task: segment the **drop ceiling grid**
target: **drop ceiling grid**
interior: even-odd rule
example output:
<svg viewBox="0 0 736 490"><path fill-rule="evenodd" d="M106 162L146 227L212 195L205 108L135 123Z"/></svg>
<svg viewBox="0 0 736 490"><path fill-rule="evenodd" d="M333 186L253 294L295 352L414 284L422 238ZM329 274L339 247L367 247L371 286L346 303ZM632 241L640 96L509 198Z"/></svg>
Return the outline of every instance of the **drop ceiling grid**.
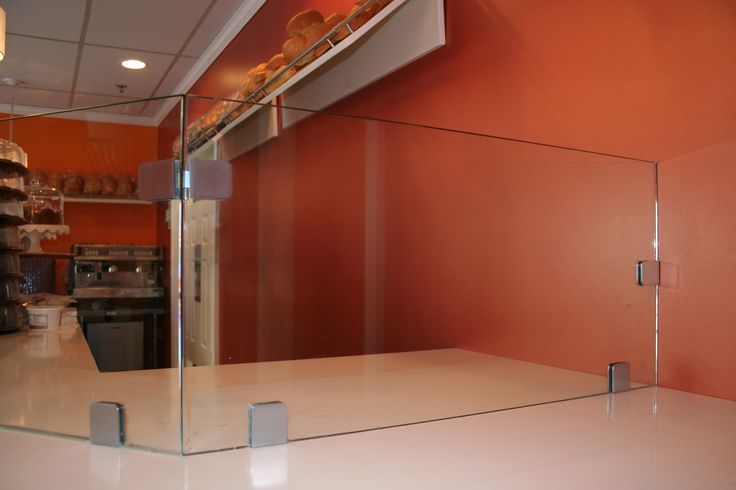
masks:
<svg viewBox="0 0 736 490"><path fill-rule="evenodd" d="M0 77L12 77L25 81L24 86L16 89L12 96L16 104L63 108L110 103L154 96L174 89L197 59L191 54L203 51L207 39L217 33L218 22L226 18L243 0L127 0L123 2L115 0L6 0L3 5L8 14L8 52L12 54L0 66ZM136 72L123 69L118 63L129 56L147 61L148 69ZM86 10L90 13L85 40L80 44L80 37ZM74 69L77 52L81 47L81 57L75 73ZM0 92L3 101L10 101L7 89ZM117 84L128 85L123 94L118 91ZM196 32L201 24L211 33ZM88 1L91 8L85 10Z"/></svg>

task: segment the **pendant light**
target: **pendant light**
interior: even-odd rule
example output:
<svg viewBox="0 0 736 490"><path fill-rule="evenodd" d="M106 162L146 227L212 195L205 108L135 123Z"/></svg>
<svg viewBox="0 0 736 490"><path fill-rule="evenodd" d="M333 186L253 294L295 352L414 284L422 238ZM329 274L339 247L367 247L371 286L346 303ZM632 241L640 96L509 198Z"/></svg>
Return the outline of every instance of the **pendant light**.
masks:
<svg viewBox="0 0 736 490"><path fill-rule="evenodd" d="M5 58L5 51L6 29L6 14L3 8L0 6L0 62Z"/></svg>

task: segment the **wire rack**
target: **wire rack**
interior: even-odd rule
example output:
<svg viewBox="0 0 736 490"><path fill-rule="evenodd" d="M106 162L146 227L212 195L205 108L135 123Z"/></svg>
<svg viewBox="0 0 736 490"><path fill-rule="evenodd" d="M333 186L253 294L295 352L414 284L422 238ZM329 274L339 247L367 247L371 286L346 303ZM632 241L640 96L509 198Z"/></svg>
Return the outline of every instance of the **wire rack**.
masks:
<svg viewBox="0 0 736 490"><path fill-rule="evenodd" d="M351 25L355 19L364 13L374 5L379 5L380 0L369 0L348 16L315 42L297 57L277 71L260 86L243 99L219 99L225 102L233 103L235 105L230 109L208 129L187 143L188 152L193 152L204 145L240 117L244 111L273 93L268 91L277 81L284 74L293 68L299 69L299 63L304 59L315 53L316 49L323 49L326 44L327 50L323 55L338 44L354 34L358 29L354 29ZM335 42L331 39L343 29L347 29L348 35L340 41Z"/></svg>

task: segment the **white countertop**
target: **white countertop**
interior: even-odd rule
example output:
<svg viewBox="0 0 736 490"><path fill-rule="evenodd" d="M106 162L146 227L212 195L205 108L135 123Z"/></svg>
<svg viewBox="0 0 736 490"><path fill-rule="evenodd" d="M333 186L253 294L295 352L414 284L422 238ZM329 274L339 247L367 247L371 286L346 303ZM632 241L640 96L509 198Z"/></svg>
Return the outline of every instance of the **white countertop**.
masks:
<svg viewBox="0 0 736 490"><path fill-rule="evenodd" d="M20 490L53 488L96 489L247 489L251 488L352 490L371 489L444 489L463 490L497 488L530 489L736 489L736 402L658 388L643 388L626 393L600 396L424 424L291 443L285 446L219 452L182 457L135 450L93 446L86 442L0 429L0 488Z"/></svg>
<svg viewBox="0 0 736 490"><path fill-rule="evenodd" d="M99 373L80 329L72 321L57 332L34 334L21 332L0 337L0 424L89 438L89 405L95 401L116 401L126 405L128 444L179 452L179 406L184 405L185 453L246 446L248 438L247 408L249 403L279 400L287 404L289 411L289 439L294 440L399 425L529 405L605 392L608 385L604 377L458 349L449 349L300 360L185 368L183 377L184 397L180 400L178 369L165 369Z"/></svg>

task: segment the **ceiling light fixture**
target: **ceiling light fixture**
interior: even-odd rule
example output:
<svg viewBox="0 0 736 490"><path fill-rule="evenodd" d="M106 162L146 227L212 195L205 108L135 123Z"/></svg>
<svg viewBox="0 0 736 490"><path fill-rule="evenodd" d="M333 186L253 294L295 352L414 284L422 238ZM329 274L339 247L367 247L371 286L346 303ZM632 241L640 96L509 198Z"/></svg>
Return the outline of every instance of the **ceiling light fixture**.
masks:
<svg viewBox="0 0 736 490"><path fill-rule="evenodd" d="M137 70L142 69L146 67L146 63L140 60L134 59L129 59L122 62L122 66L128 69Z"/></svg>
<svg viewBox="0 0 736 490"><path fill-rule="evenodd" d="M6 14L3 8L0 6L0 62L5 58L5 50L6 28Z"/></svg>

